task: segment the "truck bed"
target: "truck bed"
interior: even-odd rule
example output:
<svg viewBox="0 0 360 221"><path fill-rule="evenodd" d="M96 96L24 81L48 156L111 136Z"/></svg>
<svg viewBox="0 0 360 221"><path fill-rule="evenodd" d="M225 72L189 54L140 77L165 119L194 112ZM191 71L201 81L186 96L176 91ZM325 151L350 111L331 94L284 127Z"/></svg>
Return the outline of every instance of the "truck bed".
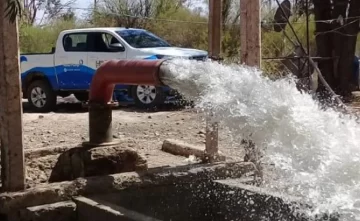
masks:
<svg viewBox="0 0 360 221"><path fill-rule="evenodd" d="M23 74L36 69L37 68L54 68L54 54L21 54L20 56L21 70L21 74Z"/></svg>

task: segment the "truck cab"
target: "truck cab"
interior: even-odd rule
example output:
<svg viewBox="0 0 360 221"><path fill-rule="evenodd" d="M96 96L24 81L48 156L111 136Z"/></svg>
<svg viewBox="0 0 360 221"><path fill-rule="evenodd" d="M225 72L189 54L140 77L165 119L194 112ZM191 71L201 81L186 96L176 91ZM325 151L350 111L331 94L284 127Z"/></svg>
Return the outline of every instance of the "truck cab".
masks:
<svg viewBox="0 0 360 221"><path fill-rule="evenodd" d="M151 59L174 58L179 57L189 59L203 60L207 59L207 52L201 50L186 48L173 47L163 39L144 29L120 28L89 28L85 29L79 29L67 30L60 33L55 47L50 54L21 54L20 58L21 66L21 73L23 96L28 99L29 103L33 110L43 112L51 111L56 105L56 99L58 95L63 97L74 94L77 99L81 101L87 101L91 82L96 69L105 61L113 59ZM174 92L171 88L165 87L159 87L144 85L116 85L114 94L116 98L128 102L134 102L138 107L145 108L151 108L165 102Z"/></svg>

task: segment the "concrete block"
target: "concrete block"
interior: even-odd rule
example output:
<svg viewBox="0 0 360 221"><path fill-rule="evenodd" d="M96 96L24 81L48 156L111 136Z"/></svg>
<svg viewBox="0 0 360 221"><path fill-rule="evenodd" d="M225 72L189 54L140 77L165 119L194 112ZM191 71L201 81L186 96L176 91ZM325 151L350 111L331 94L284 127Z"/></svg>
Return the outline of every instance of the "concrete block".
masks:
<svg viewBox="0 0 360 221"><path fill-rule="evenodd" d="M37 205L49 204L69 200L76 196L83 195L102 194L131 187L139 187L163 185L189 183L205 181L210 181L216 179L237 178L249 173L253 172L255 166L251 163L242 163L224 163L200 165L189 165L177 167L160 168L139 172L131 172L115 174L103 176L98 176L76 179L76 180L37 186L37 187L18 192L0 194L0 213L7 214L12 211L16 211L20 209Z"/></svg>
<svg viewBox="0 0 360 221"><path fill-rule="evenodd" d="M329 214L319 214L315 217L308 217L307 212L312 210L312 205L306 204L302 198L268 190L264 188L245 184L239 181L239 179L229 179L225 180L218 180L214 181L214 188L211 194L215 196L214 200L220 205L217 207L218 213L227 218L223 220L245 220L249 221L266 220L306 221L326 221L324 220L337 221L342 220L339 214L335 213Z"/></svg>

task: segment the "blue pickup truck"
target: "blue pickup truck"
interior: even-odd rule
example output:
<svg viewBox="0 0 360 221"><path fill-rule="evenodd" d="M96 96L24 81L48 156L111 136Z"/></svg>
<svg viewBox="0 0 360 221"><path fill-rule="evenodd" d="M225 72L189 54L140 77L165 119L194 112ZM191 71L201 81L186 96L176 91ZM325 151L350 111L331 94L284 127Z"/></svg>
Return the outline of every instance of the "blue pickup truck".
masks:
<svg viewBox="0 0 360 221"><path fill-rule="evenodd" d="M142 29L118 28L88 28L84 29L75 29L63 31L59 34L56 46L50 53L40 54L21 54L20 58L21 66L21 76L23 97L28 99L30 106L34 112L48 112L53 110L56 106L57 100L57 96L65 97L74 94L77 99L84 102L88 101L88 93L93 75L98 67L105 61L113 59L149 59L180 58L200 60L206 60L209 54L205 51L188 48L173 47L167 42L150 32ZM116 85L114 93L114 97L121 102L133 102L137 106L143 108L151 108L155 106L166 102L174 98L175 91L167 87L159 87L144 85L128 86L130 85Z"/></svg>

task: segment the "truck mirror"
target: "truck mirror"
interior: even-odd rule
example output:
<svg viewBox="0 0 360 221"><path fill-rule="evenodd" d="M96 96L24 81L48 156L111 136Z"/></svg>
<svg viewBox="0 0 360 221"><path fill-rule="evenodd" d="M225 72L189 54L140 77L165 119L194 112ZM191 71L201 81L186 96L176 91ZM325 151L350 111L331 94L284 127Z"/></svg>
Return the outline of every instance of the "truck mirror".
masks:
<svg viewBox="0 0 360 221"><path fill-rule="evenodd" d="M125 51L125 50L124 46L120 43L112 43L114 44L110 44L109 47L112 51L117 52L121 52Z"/></svg>

